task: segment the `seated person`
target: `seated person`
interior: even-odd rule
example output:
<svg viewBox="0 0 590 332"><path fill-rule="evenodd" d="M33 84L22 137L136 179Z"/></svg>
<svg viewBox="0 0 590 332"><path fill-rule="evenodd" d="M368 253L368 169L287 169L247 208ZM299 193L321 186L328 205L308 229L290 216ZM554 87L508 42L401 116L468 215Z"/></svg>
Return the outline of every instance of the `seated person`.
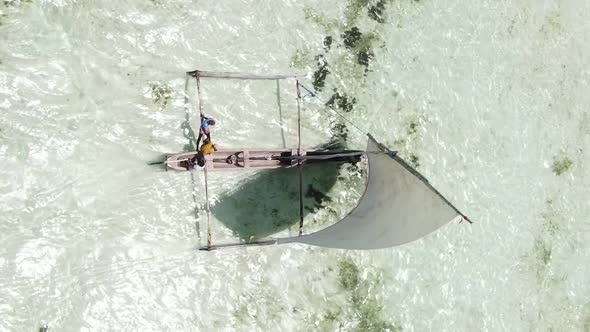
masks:
<svg viewBox="0 0 590 332"><path fill-rule="evenodd" d="M209 139L205 138L203 144L198 152L193 156L195 157L189 158L186 162L186 166L185 166L187 170L192 170L197 166L201 168L205 166L206 161L205 159L205 155L209 155L218 150L217 149L216 145L212 143Z"/></svg>
<svg viewBox="0 0 590 332"><path fill-rule="evenodd" d="M217 151L217 149L216 145L211 142L210 139L206 138L205 138L203 142L203 144L200 149L200 152L204 155L209 155L213 153L215 151Z"/></svg>
<svg viewBox="0 0 590 332"><path fill-rule="evenodd" d="M195 167L202 168L205 166L206 161L204 155L201 151L198 151L194 156L194 157L187 159L186 162L185 166L187 170L191 170L195 168Z"/></svg>

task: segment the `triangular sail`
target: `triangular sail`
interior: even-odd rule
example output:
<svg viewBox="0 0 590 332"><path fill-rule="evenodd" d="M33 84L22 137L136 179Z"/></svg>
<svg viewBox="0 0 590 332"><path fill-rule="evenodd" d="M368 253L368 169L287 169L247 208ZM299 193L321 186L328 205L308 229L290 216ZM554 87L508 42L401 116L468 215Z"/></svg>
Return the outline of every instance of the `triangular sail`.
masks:
<svg viewBox="0 0 590 332"><path fill-rule="evenodd" d="M427 180L400 158L392 154L369 135L367 151L383 151L383 153L367 153L369 164L369 175L366 190L358 205L343 219L337 223L317 232L297 237L278 239L277 243L290 243L295 242L325 247L348 249L378 249L399 245L416 240L437 229L455 218L463 215L430 185Z"/></svg>

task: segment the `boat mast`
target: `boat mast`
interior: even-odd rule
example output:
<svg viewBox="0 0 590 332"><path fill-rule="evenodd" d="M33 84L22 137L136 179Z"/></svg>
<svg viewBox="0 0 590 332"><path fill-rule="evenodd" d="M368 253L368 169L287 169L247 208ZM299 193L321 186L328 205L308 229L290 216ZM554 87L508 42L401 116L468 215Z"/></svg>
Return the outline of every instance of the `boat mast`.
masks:
<svg viewBox="0 0 590 332"><path fill-rule="evenodd" d="M302 162L302 158L297 160L298 165L299 181L299 210L300 216L299 233L300 237L303 233L303 220L304 216L303 211L303 185ZM298 115L298 156L301 157L301 97L299 80L296 78L297 101Z"/></svg>

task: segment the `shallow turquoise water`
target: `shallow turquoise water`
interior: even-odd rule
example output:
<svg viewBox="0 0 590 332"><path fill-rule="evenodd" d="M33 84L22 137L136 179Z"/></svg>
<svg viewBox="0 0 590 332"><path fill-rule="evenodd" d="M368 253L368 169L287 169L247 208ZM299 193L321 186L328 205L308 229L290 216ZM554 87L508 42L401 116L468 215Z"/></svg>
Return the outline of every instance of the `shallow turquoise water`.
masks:
<svg viewBox="0 0 590 332"><path fill-rule="evenodd" d="M553 1L520 3L481 1L475 3L420 1L384 2L381 16L378 2L254 2L128 1L121 5L105 1L31 1L0 3L0 242L0 331L37 330L43 321L56 331L131 330L365 330L387 328L408 331L586 330L590 328L590 293L587 258L590 254L589 158L590 140L589 49L584 39L590 31L590 4ZM475 221L475 225L451 224L420 240L400 247L370 252L348 252L295 245L204 253L194 250L199 244L195 221L204 221L201 213L203 179L159 170L146 164L165 153L181 151L189 142L183 132L185 71L197 69L269 73L304 72L326 101L332 96L349 118L415 163L432 184ZM206 86L205 110L222 119L214 135L228 148L256 144L282 147L275 83L212 83ZM336 119L311 100L306 105L303 130L308 147L325 143L334 133ZM327 195L333 201L316 214L318 222L328 222L345 213L359 193L342 180ZM280 87L287 145L294 143L294 98L287 85ZM244 177L211 179L213 201L220 204L224 194L239 186ZM363 135L348 126L348 144L355 148L363 146ZM232 232L220 222L214 222L215 239L231 238ZM191 107L188 120L194 122L196 115Z"/></svg>

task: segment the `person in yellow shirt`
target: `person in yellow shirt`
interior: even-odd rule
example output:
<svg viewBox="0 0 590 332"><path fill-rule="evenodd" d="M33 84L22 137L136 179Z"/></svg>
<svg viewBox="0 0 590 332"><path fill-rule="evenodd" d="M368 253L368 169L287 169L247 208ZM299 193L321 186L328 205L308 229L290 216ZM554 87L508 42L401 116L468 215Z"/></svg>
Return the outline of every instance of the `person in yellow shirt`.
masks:
<svg viewBox="0 0 590 332"><path fill-rule="evenodd" d="M200 153L201 151L203 155L207 155L211 154L215 151L217 151L216 145L212 143L209 139L205 139L203 142L203 144L200 149Z"/></svg>

